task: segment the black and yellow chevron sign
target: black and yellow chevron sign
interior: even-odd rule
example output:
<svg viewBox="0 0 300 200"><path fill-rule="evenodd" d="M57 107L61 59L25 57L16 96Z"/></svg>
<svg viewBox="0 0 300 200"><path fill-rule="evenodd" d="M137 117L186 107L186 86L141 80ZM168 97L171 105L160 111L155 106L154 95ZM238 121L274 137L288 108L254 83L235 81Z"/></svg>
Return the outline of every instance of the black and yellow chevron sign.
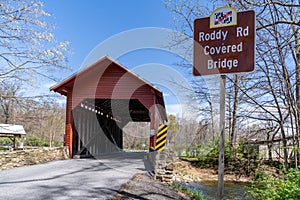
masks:
<svg viewBox="0 0 300 200"><path fill-rule="evenodd" d="M166 141L168 126L163 124L158 127L158 131L157 135L156 142L155 150L160 151L160 152L163 151L166 145Z"/></svg>

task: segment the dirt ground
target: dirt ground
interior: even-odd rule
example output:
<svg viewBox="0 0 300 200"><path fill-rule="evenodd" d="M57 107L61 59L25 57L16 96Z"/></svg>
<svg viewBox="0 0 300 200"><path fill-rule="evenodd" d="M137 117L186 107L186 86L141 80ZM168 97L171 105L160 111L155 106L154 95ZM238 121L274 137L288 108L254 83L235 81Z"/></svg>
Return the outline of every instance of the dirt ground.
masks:
<svg viewBox="0 0 300 200"><path fill-rule="evenodd" d="M178 193L167 185L160 182L152 179L149 175L145 174L137 174L133 177L134 178L122 186L117 195L114 196L113 200L121 200L128 199L132 200L136 199L143 200L168 200L172 199L177 200L187 200L192 199L189 197Z"/></svg>
<svg viewBox="0 0 300 200"><path fill-rule="evenodd" d="M178 179L189 181L217 181L218 179L218 171L216 170L210 169L200 168L193 166L190 162L184 161L179 161L174 163L174 171ZM235 174L231 174L225 173L224 176L224 181L243 182L251 182L253 178L254 177L250 177L242 176Z"/></svg>

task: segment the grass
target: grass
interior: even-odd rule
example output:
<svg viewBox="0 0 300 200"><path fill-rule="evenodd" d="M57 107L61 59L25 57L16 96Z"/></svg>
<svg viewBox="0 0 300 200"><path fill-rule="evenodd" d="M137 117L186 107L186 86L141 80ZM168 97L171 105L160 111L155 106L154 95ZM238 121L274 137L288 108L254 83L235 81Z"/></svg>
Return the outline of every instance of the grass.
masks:
<svg viewBox="0 0 300 200"><path fill-rule="evenodd" d="M189 174L188 171L183 171L183 175L187 176Z"/></svg>
<svg viewBox="0 0 300 200"><path fill-rule="evenodd" d="M171 184L171 187L177 191L183 192L183 193L188 195L192 197L193 199L200 200L205 200L205 198L202 193L202 192L188 187L183 185L179 183L173 183L175 184Z"/></svg>
<svg viewBox="0 0 300 200"><path fill-rule="evenodd" d="M198 161L198 158L196 157L189 157L181 156L180 159L186 161L193 162L194 161Z"/></svg>

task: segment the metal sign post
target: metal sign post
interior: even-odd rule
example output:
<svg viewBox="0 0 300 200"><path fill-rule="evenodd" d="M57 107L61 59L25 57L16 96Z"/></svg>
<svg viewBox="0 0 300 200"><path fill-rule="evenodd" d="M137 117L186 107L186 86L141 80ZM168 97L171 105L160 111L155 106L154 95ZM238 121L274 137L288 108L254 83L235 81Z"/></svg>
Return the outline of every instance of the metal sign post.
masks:
<svg viewBox="0 0 300 200"><path fill-rule="evenodd" d="M226 81L226 75L221 75L220 82L220 128L220 134L219 153L219 157L218 176L218 199L223 199L224 187L224 173L225 161L224 157L225 147L224 142L225 122L225 101Z"/></svg>

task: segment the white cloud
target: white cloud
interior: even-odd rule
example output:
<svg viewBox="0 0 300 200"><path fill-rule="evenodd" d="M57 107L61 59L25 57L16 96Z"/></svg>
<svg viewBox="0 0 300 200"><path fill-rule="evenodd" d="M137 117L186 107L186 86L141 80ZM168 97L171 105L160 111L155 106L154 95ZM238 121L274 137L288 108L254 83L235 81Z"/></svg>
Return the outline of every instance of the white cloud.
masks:
<svg viewBox="0 0 300 200"><path fill-rule="evenodd" d="M190 109L190 105L186 104L167 104L166 107L166 111L168 115L172 114L179 118L190 120L198 120L198 113Z"/></svg>
<svg viewBox="0 0 300 200"><path fill-rule="evenodd" d="M182 105L180 104L168 104L170 105L166 105L166 111L168 115L171 114L177 116L177 115L181 116L182 114Z"/></svg>
<svg viewBox="0 0 300 200"><path fill-rule="evenodd" d="M48 82L44 84L43 83L43 88L45 88L49 90L49 88L55 85L56 83L52 81L51 81L49 82Z"/></svg>
<svg viewBox="0 0 300 200"><path fill-rule="evenodd" d="M164 92L163 95L165 97L170 97L172 95L169 93Z"/></svg>

